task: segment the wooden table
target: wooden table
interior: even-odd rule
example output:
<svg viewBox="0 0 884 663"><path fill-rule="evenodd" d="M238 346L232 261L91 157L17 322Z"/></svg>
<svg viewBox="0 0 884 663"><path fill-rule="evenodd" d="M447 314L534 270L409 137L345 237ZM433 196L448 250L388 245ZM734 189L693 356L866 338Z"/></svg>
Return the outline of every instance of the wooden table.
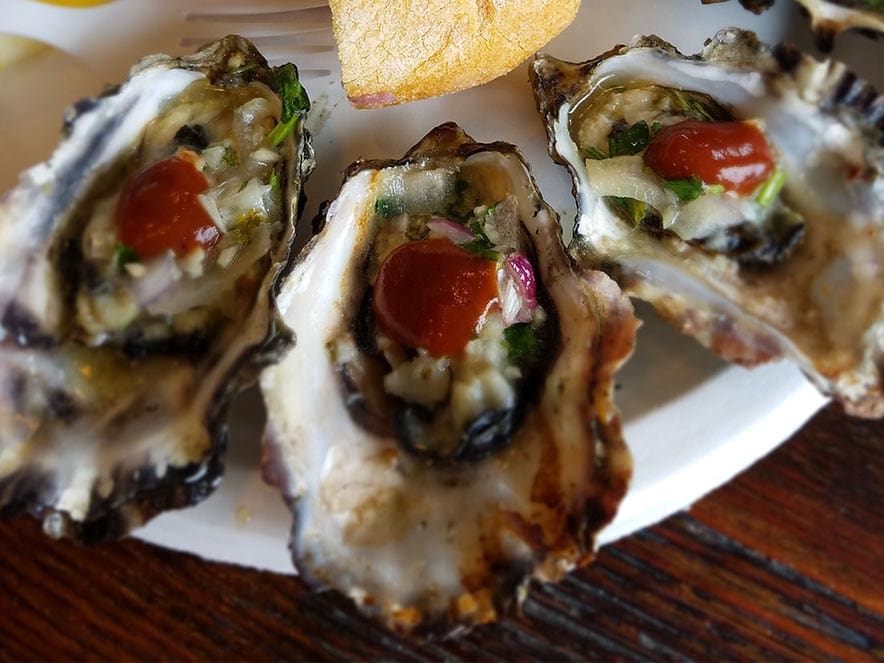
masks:
<svg viewBox="0 0 884 663"><path fill-rule="evenodd" d="M500 660L720 660L797 659L884 660L884 462L884 423L849 419L830 405L776 452L684 513L603 549L594 565L574 574L558 586L535 587L519 615L452 640L415 642L400 639L356 613L346 600L333 593L313 594L297 578L250 571L160 549L132 540L85 549L71 543L50 541L30 519L0 524L4 562L0 568L0 659L99 659Z"/></svg>

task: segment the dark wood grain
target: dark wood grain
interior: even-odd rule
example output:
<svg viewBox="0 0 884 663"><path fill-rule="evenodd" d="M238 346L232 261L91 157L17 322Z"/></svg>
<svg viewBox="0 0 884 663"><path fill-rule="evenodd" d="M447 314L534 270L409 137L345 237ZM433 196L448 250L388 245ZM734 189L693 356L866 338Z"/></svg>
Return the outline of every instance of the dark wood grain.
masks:
<svg viewBox="0 0 884 663"><path fill-rule="evenodd" d="M347 600L333 593L311 594L297 578L256 572L166 551L132 540L90 548L48 540L32 520L0 523L0 543L4 551L0 574L0 656L5 660L209 660L467 660L500 661L555 660L884 660L884 469L881 458L884 423L848 419L831 406L769 457L682 514L603 549L595 563L554 586L534 587L520 615L453 639L414 642L401 639L354 612Z"/></svg>

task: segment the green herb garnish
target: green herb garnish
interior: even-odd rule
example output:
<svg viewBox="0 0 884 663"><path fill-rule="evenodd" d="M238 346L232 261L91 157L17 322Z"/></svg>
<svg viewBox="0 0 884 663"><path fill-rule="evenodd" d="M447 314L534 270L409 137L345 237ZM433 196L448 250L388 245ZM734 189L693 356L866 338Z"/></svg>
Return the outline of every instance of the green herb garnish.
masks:
<svg viewBox="0 0 884 663"><path fill-rule="evenodd" d="M273 70L271 80L271 86L281 98L282 104L282 112L280 120L268 137L270 144L277 147L290 135L300 118L310 107L309 99L298 78L297 68L293 64L289 63Z"/></svg>
<svg viewBox="0 0 884 663"><path fill-rule="evenodd" d="M499 252L494 250L495 245L488 237L484 230L482 223L477 220L470 223L468 227L477 239L461 245L461 247L488 260L497 261L500 256ZM495 208L491 207L486 213L485 216Z"/></svg>
<svg viewBox="0 0 884 663"><path fill-rule="evenodd" d="M647 213L647 205L644 201L640 201L635 199L626 197L609 196L605 198L620 212L636 226L640 225Z"/></svg>
<svg viewBox="0 0 884 663"><path fill-rule="evenodd" d="M116 243L113 260L117 268L122 268L127 264L140 262L140 259L134 249L121 243Z"/></svg>
<svg viewBox="0 0 884 663"><path fill-rule="evenodd" d="M271 191L274 195L278 195L281 190L281 179L277 171L273 170L270 175L268 184L269 183L271 187Z"/></svg>
<svg viewBox="0 0 884 663"><path fill-rule="evenodd" d="M661 131L663 127L662 123L658 122L654 122L651 126L651 134L655 136Z"/></svg>
<svg viewBox="0 0 884 663"><path fill-rule="evenodd" d="M761 186L756 196L756 202L764 207L769 207L776 199L785 184L786 178L786 173L777 167L771 176Z"/></svg>
<svg viewBox="0 0 884 663"><path fill-rule="evenodd" d="M478 239L477 241L483 242L486 246L486 248L493 248L494 244L488 237L484 230L483 224L478 220L470 223L468 227Z"/></svg>
<svg viewBox="0 0 884 663"><path fill-rule="evenodd" d="M533 361L537 359L539 352L539 343L535 331L530 323L518 323L504 329L504 339L503 343L506 350L511 361L518 364Z"/></svg>
<svg viewBox="0 0 884 663"><path fill-rule="evenodd" d="M236 166L239 160L237 152L232 146L227 145L224 148L222 159L225 164L229 167Z"/></svg>
<svg viewBox="0 0 884 663"><path fill-rule="evenodd" d="M383 218L388 218L400 215L404 213L404 207L402 199L389 197L387 198L380 198L376 199L374 208L377 215Z"/></svg>
<svg viewBox="0 0 884 663"><path fill-rule="evenodd" d="M588 157L597 160L603 160L608 157L602 152L595 147L591 146L592 147L584 148L584 151Z"/></svg>
<svg viewBox="0 0 884 663"><path fill-rule="evenodd" d="M687 178L671 180L667 179L662 180L663 184L677 195L680 201L685 202L694 200L703 194L703 184L701 180L695 176L692 176Z"/></svg>
<svg viewBox="0 0 884 663"><path fill-rule="evenodd" d="M250 242L256 230L261 224L268 223L269 219L255 209L239 213L227 233L230 242L245 245Z"/></svg>
<svg viewBox="0 0 884 663"><path fill-rule="evenodd" d="M678 90L672 89L670 93L676 109L681 111L693 119L708 121L715 121L716 119L710 111L695 95Z"/></svg>
<svg viewBox="0 0 884 663"><path fill-rule="evenodd" d="M631 126L619 131L612 132L609 138L609 159L618 156L634 155L642 151L647 147L650 137L650 131L646 122L642 120Z"/></svg>
<svg viewBox="0 0 884 663"><path fill-rule="evenodd" d="M594 146L581 148L587 157L597 160L602 160L619 156L635 155L646 148L650 139L650 130L646 122L642 120L631 126L613 130L608 138L608 156Z"/></svg>
<svg viewBox="0 0 884 663"><path fill-rule="evenodd" d="M500 256L499 252L489 248L486 245L482 240L475 240L459 246L464 249L474 254L487 260L495 262L499 260Z"/></svg>

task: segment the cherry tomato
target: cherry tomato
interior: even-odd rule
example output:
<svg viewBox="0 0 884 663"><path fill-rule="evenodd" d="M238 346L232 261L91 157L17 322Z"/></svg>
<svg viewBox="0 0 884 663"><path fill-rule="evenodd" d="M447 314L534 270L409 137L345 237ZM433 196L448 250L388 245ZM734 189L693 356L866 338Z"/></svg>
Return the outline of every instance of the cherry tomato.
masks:
<svg viewBox="0 0 884 663"><path fill-rule="evenodd" d="M471 253L442 237L403 244L392 251L382 264L374 289L373 308L378 325L382 332L403 345L424 348L436 356L460 354L474 333L482 315L497 295L496 263Z"/></svg>
<svg viewBox="0 0 884 663"><path fill-rule="evenodd" d="M115 215L120 242L133 249L141 259L150 259L171 250L178 256L186 255L198 247L209 248L219 241L220 231L200 203L196 196L208 189L209 183L190 160L179 157L172 157L156 163L132 178L122 193Z"/></svg>
<svg viewBox="0 0 884 663"><path fill-rule="evenodd" d="M772 174L775 166L769 147L761 131L753 124L742 122L705 122L693 120L687 120L663 128L650 142L644 153L644 164L663 179L683 179L695 176L706 184L721 184L727 190L742 195L749 195Z"/></svg>

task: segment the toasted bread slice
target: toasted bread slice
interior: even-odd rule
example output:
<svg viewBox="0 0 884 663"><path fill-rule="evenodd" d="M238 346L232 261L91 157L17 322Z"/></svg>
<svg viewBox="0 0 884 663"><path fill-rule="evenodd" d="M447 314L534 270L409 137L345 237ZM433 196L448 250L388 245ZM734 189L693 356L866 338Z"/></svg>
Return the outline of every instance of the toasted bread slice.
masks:
<svg viewBox="0 0 884 663"><path fill-rule="evenodd" d="M351 104L361 108L386 106L453 92L484 83L508 72L562 31L574 19L580 0L385 0L330 0L342 72L342 82Z"/></svg>

